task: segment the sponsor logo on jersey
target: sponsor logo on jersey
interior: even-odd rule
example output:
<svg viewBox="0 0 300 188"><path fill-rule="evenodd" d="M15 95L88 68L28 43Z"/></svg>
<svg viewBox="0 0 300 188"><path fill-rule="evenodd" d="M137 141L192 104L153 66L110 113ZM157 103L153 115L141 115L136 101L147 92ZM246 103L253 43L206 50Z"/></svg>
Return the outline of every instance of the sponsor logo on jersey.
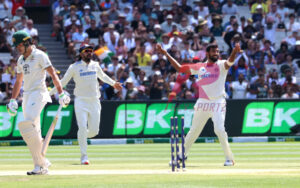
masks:
<svg viewBox="0 0 300 188"><path fill-rule="evenodd" d="M28 64L24 64L23 66L23 70L25 75L28 74L30 74L30 66Z"/></svg>
<svg viewBox="0 0 300 188"><path fill-rule="evenodd" d="M86 76L95 75L96 73L96 71L87 71L89 72L84 72L80 73L80 76Z"/></svg>

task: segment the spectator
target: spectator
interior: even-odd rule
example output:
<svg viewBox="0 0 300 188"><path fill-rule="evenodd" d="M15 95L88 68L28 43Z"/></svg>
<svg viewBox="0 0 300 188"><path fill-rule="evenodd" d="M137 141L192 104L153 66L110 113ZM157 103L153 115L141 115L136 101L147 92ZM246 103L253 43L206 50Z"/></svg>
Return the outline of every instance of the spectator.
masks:
<svg viewBox="0 0 300 188"><path fill-rule="evenodd" d="M0 20L3 21L4 19L9 17L9 16L8 12L9 8L6 2L4 1L6 0L0 0Z"/></svg>
<svg viewBox="0 0 300 188"><path fill-rule="evenodd" d="M198 11L195 10L193 11L191 17L190 15L188 21L189 19L189 24L193 26L195 28L198 24L200 19L204 21L207 21L202 18L204 17L199 16L199 15Z"/></svg>
<svg viewBox="0 0 300 188"><path fill-rule="evenodd" d="M103 37L105 42L106 42L107 46L112 52L116 53L116 49L120 36L118 32L113 29L115 29L113 24L109 24L108 27L108 31L104 33Z"/></svg>
<svg viewBox="0 0 300 188"><path fill-rule="evenodd" d="M117 56L114 56L110 59L112 59L112 63L108 65L107 70L107 71L109 74L115 76L113 77L117 77L117 73L118 69L123 65L119 63L118 58Z"/></svg>
<svg viewBox="0 0 300 188"><path fill-rule="evenodd" d="M95 19L95 17L91 12L91 7L88 5L84 5L84 6L83 10L84 8L81 18L87 17L86 16L90 18L90 20Z"/></svg>
<svg viewBox="0 0 300 188"><path fill-rule="evenodd" d="M0 52L11 53L12 53L12 49L10 45L4 35L0 35Z"/></svg>
<svg viewBox="0 0 300 188"><path fill-rule="evenodd" d="M154 35L156 39L157 42L162 42L162 37L163 31L162 33L161 26L159 24L155 24L154 27Z"/></svg>
<svg viewBox="0 0 300 188"><path fill-rule="evenodd" d="M162 94L164 93L162 93L164 86L164 81L161 77L161 72L159 71L155 71L154 76L153 74L152 81L150 87L150 100L161 99L162 99Z"/></svg>
<svg viewBox="0 0 300 188"><path fill-rule="evenodd" d="M134 86L132 78L129 77L126 81L125 84L125 93L124 91L125 95L125 100L133 100L137 98L137 95L138 91L136 87Z"/></svg>
<svg viewBox="0 0 300 188"><path fill-rule="evenodd" d="M72 34L72 41L76 44L74 45L78 44L82 44L80 43L84 42L85 39L88 38L88 34L83 30L83 26L82 25L78 25L80 26L77 26L78 31Z"/></svg>
<svg viewBox="0 0 300 188"><path fill-rule="evenodd" d="M91 21L90 28L89 28L86 30L85 31L88 35L89 38L98 38L98 37L103 35L103 31L99 28L96 26L96 20L92 19Z"/></svg>
<svg viewBox="0 0 300 188"><path fill-rule="evenodd" d="M247 75L248 70L247 72L248 67L247 65L249 60L248 59L248 58L245 53L241 53L243 54L240 54L236 57L235 62L236 65L232 67L234 70L234 80L237 80L240 74L243 74L244 79L245 78L249 77Z"/></svg>
<svg viewBox="0 0 300 188"><path fill-rule="evenodd" d="M109 0L107 0L103 1L105 2L99 1L98 7L99 5L99 9L102 11L105 11L111 8L111 7L113 3Z"/></svg>
<svg viewBox="0 0 300 188"><path fill-rule="evenodd" d="M253 25L253 21L250 17L248 20L247 18L247 24L243 29L243 33L245 38L248 39L252 39L250 38L255 37L254 35L257 31Z"/></svg>
<svg viewBox="0 0 300 188"><path fill-rule="evenodd" d="M161 24L161 29L166 33L168 33L172 31L173 21L173 17L170 13L166 18L167 20Z"/></svg>
<svg viewBox="0 0 300 188"><path fill-rule="evenodd" d="M32 37L34 36L38 36L38 31L37 29L33 27L33 21L32 19L28 19L27 21L27 25L26 26L23 30L27 33Z"/></svg>
<svg viewBox="0 0 300 188"><path fill-rule="evenodd" d="M259 22L261 22L264 17L265 13L264 14L263 6L260 4L256 6L256 10L253 14L252 12L252 18L254 23Z"/></svg>
<svg viewBox="0 0 300 188"><path fill-rule="evenodd" d="M222 13L222 9L221 5L219 1L212 1L212 4L209 8L210 15L211 14L217 14L221 15Z"/></svg>
<svg viewBox="0 0 300 188"><path fill-rule="evenodd" d="M222 6L222 13L226 15L236 15L237 13L237 7L233 2L232 0L227 0L227 3Z"/></svg>
<svg viewBox="0 0 300 188"><path fill-rule="evenodd" d="M266 82L265 83L265 78L262 74L261 77L260 75L255 84L255 85L257 92L257 98L267 98L268 94L268 88L269 88Z"/></svg>
<svg viewBox="0 0 300 188"><path fill-rule="evenodd" d="M279 65L283 63L286 59L286 55L290 52L288 52L288 43L286 41L282 41L284 42L281 42L280 46L280 50L279 48L275 53L275 58L278 65L279 63Z"/></svg>
<svg viewBox="0 0 300 188"><path fill-rule="evenodd" d="M188 19L185 17L184 16L181 20L180 25L178 27L178 31L181 32L188 32L193 30L192 26L188 25Z"/></svg>
<svg viewBox="0 0 300 188"><path fill-rule="evenodd" d="M187 4L187 0L182 0L181 2L181 6L179 7L181 7L185 14L191 14L192 12L192 8Z"/></svg>
<svg viewBox="0 0 300 188"><path fill-rule="evenodd" d="M222 36L224 33L224 29L221 24L222 23L222 19L221 16L217 15L212 18L212 22L213 26L210 28L210 32L215 36Z"/></svg>
<svg viewBox="0 0 300 188"><path fill-rule="evenodd" d="M238 76L238 81L233 81L231 85L232 94L232 98L235 99L242 99L246 98L246 95L248 87L248 83L245 81L244 76L241 72Z"/></svg>
<svg viewBox="0 0 300 188"><path fill-rule="evenodd" d="M151 56L147 53L145 52L145 48L146 48L144 44L141 44L140 47L140 51L136 53L136 55L137 61L139 66L150 66L151 64Z"/></svg>
<svg viewBox="0 0 300 188"><path fill-rule="evenodd" d="M272 17L267 17L265 21L264 29L264 33L265 39L269 40L273 45L275 42L275 34L277 27L278 21L277 23L275 19L274 21Z"/></svg>
<svg viewBox="0 0 300 188"><path fill-rule="evenodd" d="M292 87L287 87L287 89L286 93L285 93L280 97L283 99L299 99L299 95L294 92Z"/></svg>
<svg viewBox="0 0 300 188"><path fill-rule="evenodd" d="M287 31L291 32L292 31L300 31L300 23L296 21L295 16L296 15L292 13L290 14L289 15L289 22L286 23L286 27Z"/></svg>
<svg viewBox="0 0 300 188"><path fill-rule="evenodd" d="M199 16L204 17L202 18L207 19L210 13L208 8L209 7L205 6L205 4L203 0L196 0L193 2L197 5L194 7L194 10L197 10L199 14Z"/></svg>
<svg viewBox="0 0 300 188"><path fill-rule="evenodd" d="M3 20L4 24L4 25L2 29L3 29L3 34L7 40L7 41L10 45L14 44L12 42L12 36L14 32L16 32L15 28L11 25L13 24L10 24L10 20L7 18Z"/></svg>
<svg viewBox="0 0 300 188"><path fill-rule="evenodd" d="M128 50L135 48L136 45L133 33L132 28L128 26L126 26L125 29L124 37L123 38L124 44Z"/></svg>
<svg viewBox="0 0 300 188"><path fill-rule="evenodd" d="M263 0L257 0L256 3L254 3L251 7L251 13L253 14L258 13L258 11L257 7L258 7L262 9L262 14L264 14L268 13L268 8L267 4L264 3Z"/></svg>
<svg viewBox="0 0 300 188"><path fill-rule="evenodd" d="M295 44L291 50L291 54L294 60L295 59L300 59L300 40L297 40L295 43Z"/></svg>
<svg viewBox="0 0 300 188"><path fill-rule="evenodd" d="M169 41L169 36L166 34L165 33L162 37L162 41L161 45L163 49L167 50L171 48L172 45Z"/></svg>
<svg viewBox="0 0 300 188"><path fill-rule="evenodd" d="M115 3L112 3L110 9L108 11L108 18L111 24L114 20L117 20L119 16L119 12L118 11Z"/></svg>
<svg viewBox="0 0 300 188"><path fill-rule="evenodd" d="M297 64L293 61L293 58L291 54L286 54L284 59L286 60L281 64L281 65L280 69L285 66L291 68L293 76L294 75L295 75L299 73L299 68Z"/></svg>
<svg viewBox="0 0 300 188"><path fill-rule="evenodd" d="M152 11L155 15L156 14L157 17L160 24L164 21L164 19L160 6L160 2L159 1L155 1L154 3L154 7Z"/></svg>
<svg viewBox="0 0 300 188"><path fill-rule="evenodd" d="M285 84L294 84L298 83L296 81L296 77L292 75L292 69L289 67L287 67L284 71L284 77L279 80L279 84L282 86Z"/></svg>
<svg viewBox="0 0 300 188"><path fill-rule="evenodd" d="M11 0L12 3L12 5L13 3L11 12L12 16L18 15L17 14L17 8L18 10L20 6L22 8L24 6L25 2L25 0Z"/></svg>
<svg viewBox="0 0 300 188"><path fill-rule="evenodd" d="M149 97L147 96L145 92L146 92L146 87L144 85L140 85L138 88L138 92L136 96L137 100L143 100L144 101L149 99Z"/></svg>
<svg viewBox="0 0 300 188"><path fill-rule="evenodd" d="M126 16L125 14L121 13L120 12L118 19L118 20L115 24L115 28L121 36L124 32L125 28L126 27L128 23L127 23L125 18Z"/></svg>
<svg viewBox="0 0 300 188"><path fill-rule="evenodd" d="M284 21L287 16L288 18L289 10L286 6L285 8L285 0L279 0L279 6L277 11L280 16L281 21Z"/></svg>
<svg viewBox="0 0 300 188"><path fill-rule="evenodd" d="M25 18L25 22L28 18L25 14L25 10L21 7L19 7L18 9L17 7L16 14L13 16L11 24L15 26L14 27L18 30L23 29L25 26L22 25L22 17L24 21Z"/></svg>
<svg viewBox="0 0 300 188"><path fill-rule="evenodd" d="M130 6L126 6L124 9L123 14L126 15L126 18L125 18L127 22L130 22L128 23L132 22L133 18L133 13L132 15L131 7Z"/></svg>
<svg viewBox="0 0 300 188"><path fill-rule="evenodd" d="M183 50L181 52L181 59L185 62L192 62L192 59L195 55L194 51L190 49L190 45L188 41L185 41L183 42L184 46Z"/></svg>

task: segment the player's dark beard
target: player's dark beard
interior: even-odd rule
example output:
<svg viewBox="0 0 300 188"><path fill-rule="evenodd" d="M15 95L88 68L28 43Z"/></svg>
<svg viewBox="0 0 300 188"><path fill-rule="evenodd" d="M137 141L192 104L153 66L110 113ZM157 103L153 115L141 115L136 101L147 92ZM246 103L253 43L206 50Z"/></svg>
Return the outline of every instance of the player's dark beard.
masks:
<svg viewBox="0 0 300 188"><path fill-rule="evenodd" d="M84 61L88 63L90 62L91 58L88 58L86 57L82 59L84 60Z"/></svg>
<svg viewBox="0 0 300 188"><path fill-rule="evenodd" d="M210 56L208 57L213 63L214 61L214 63L218 61L218 56Z"/></svg>
<svg viewBox="0 0 300 188"><path fill-rule="evenodd" d="M91 57L92 56L88 55L82 58L85 62L89 63L91 61Z"/></svg>

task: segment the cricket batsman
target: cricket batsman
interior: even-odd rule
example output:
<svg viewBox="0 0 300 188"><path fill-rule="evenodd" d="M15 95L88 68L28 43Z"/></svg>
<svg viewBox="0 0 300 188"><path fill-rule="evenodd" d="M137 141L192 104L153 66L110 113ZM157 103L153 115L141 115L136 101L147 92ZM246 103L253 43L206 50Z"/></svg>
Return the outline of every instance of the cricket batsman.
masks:
<svg viewBox="0 0 300 188"><path fill-rule="evenodd" d="M78 140L81 152L81 165L89 165L89 162L87 154L87 138L91 138L98 135L99 131L101 108L100 99L100 93L99 84L97 79L100 78L104 82L114 87L115 89L120 90L122 89L122 84L113 80L104 73L100 66L98 62L92 60L93 47L85 44L79 50L81 60L76 62L70 66L61 81L63 87L73 78L75 85L74 93L75 97L75 111L78 127ZM56 87L50 91L50 95L56 93Z"/></svg>
<svg viewBox="0 0 300 188"><path fill-rule="evenodd" d="M167 57L173 67L178 71L182 73L198 76L197 83L199 93L199 97L194 107L194 113L191 128L186 136L185 145L185 155L186 159L192 145L200 135L208 119L211 117L214 125L214 131L220 142L225 155L225 161L224 166L234 166L234 158L228 142L228 137L224 125L226 109L226 103L225 82L228 70L234 63L236 54L241 51L239 44L236 44L228 60L219 60L219 50L216 44L207 45L206 52L207 61L203 63L181 65L165 50L158 44L157 47L158 51Z"/></svg>
<svg viewBox="0 0 300 188"><path fill-rule="evenodd" d="M22 105L24 119L25 121L19 123L18 126L23 139L26 143L31 153L34 165L34 170L27 172L27 175L42 175L48 173L48 168L51 164L42 154L41 152L43 140L42 139L40 127L40 114L47 102L52 102L45 83L46 76L46 72L50 75L56 88L57 88L59 95L59 104L66 105L70 102L70 98L64 94L60 81L47 55L42 51L36 48L33 44L30 35L23 31L16 31L12 37L13 45L21 55L18 59L17 64L17 72L16 81L14 85L11 98L9 104L7 104L8 113L13 116L17 115L18 104L16 100L18 96L23 82L23 91L24 89Z"/></svg>

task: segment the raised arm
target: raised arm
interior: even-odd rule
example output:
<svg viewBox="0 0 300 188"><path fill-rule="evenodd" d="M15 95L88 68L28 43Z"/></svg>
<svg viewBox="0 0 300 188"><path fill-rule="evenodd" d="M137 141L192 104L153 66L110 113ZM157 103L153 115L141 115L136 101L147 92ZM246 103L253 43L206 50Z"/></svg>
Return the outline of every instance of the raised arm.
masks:
<svg viewBox="0 0 300 188"><path fill-rule="evenodd" d="M227 61L225 63L225 69L227 69L227 70L233 65L234 65L235 58L237 53L242 52L240 46L240 44L238 43L236 43L235 47L232 51L232 52L229 57Z"/></svg>
<svg viewBox="0 0 300 188"><path fill-rule="evenodd" d="M166 56L169 61L171 64L176 70L176 71L181 72L188 74L191 74L189 69L184 69L186 70L181 69L184 68L170 55L167 51L162 48L160 44L157 44L156 47L158 52Z"/></svg>

